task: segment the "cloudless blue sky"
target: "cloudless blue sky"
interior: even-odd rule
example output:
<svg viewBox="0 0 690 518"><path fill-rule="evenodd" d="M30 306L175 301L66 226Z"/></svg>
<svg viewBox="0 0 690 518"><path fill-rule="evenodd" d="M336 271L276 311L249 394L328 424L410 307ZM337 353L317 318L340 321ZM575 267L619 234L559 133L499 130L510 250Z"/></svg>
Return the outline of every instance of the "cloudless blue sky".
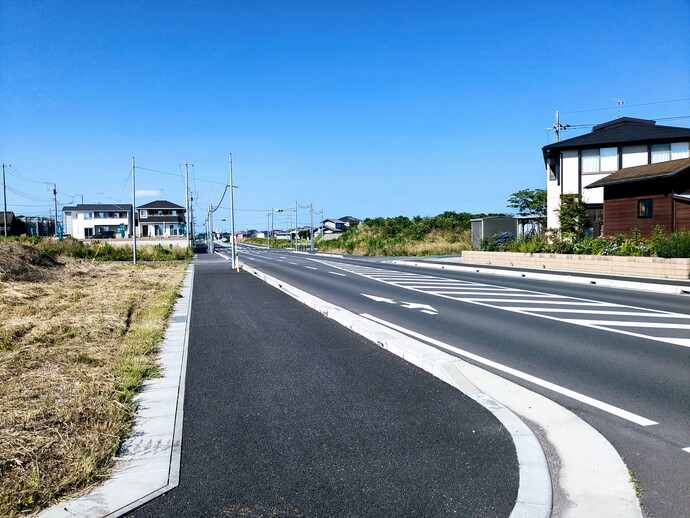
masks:
<svg viewBox="0 0 690 518"><path fill-rule="evenodd" d="M690 0L536 2L423 0L368 1L148 1L0 0L0 161L13 166L7 170L8 208L18 214L48 215L53 199L47 183L57 184L59 209L69 203L131 203L131 156L137 159L138 204L162 198L184 205L183 162L189 162L199 229L210 195L216 205L228 180L228 153L233 153L237 229L265 228L267 209L311 204L326 217L429 216L445 211L502 212L511 193L524 188L544 188L546 179L540 148L554 139L547 130L559 109L564 125L598 124L621 115L657 119L659 124L690 127ZM229 217L227 197L215 220ZM565 131L561 138L571 138L591 129ZM300 210L300 225L308 223L306 211ZM620 113L614 98L626 101Z"/></svg>

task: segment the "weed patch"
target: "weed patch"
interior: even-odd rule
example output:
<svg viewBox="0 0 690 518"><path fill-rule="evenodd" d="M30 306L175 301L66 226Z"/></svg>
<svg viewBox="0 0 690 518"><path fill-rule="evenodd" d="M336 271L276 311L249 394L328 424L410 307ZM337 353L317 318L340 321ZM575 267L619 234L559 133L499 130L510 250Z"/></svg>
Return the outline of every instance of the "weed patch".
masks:
<svg viewBox="0 0 690 518"><path fill-rule="evenodd" d="M0 516L15 516L36 511L53 503L62 496L85 490L108 474L121 441L129 432L134 411L133 397L145 379L158 374L156 355L169 315L184 277L185 263L151 264L100 263L56 255L54 259L44 253L34 256L47 264L39 267L34 263L16 267L3 260L7 255L7 243L0 241L0 272L12 271L11 280L4 276L0 286L0 402ZM8 245L20 253L33 254L14 247L16 243Z"/></svg>

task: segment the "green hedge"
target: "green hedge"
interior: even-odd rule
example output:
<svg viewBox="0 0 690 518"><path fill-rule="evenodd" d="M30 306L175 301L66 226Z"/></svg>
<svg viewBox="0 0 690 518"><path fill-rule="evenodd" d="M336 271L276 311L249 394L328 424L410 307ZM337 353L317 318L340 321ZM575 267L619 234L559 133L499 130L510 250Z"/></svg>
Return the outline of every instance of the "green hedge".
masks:
<svg viewBox="0 0 690 518"><path fill-rule="evenodd" d="M685 230L667 235L661 227L657 227L651 239L641 239L639 230L633 229L629 236L619 235L612 238L592 238L576 239L572 236L555 233L551 241L539 236L535 236L525 239L518 239L510 233L501 233L482 240L481 251L499 251L529 253L551 253L612 256L654 256L666 258L690 258L690 231Z"/></svg>

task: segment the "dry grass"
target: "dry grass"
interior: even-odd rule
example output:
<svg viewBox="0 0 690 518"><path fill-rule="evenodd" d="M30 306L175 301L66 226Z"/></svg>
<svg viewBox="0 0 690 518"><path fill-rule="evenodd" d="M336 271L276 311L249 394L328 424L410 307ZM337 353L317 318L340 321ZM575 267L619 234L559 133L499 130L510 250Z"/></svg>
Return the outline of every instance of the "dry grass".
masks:
<svg viewBox="0 0 690 518"><path fill-rule="evenodd" d="M143 379L156 373L155 351L164 333L167 318L184 278L185 264L150 264L136 266L112 263L94 263L62 258L59 265L28 251L14 248L8 252L6 243L0 243L0 316L0 513L3 517L28 513L49 505L61 496L81 490L107 476L122 438L128 433L133 412L132 397ZM24 266L15 264L18 256L23 259Z"/></svg>

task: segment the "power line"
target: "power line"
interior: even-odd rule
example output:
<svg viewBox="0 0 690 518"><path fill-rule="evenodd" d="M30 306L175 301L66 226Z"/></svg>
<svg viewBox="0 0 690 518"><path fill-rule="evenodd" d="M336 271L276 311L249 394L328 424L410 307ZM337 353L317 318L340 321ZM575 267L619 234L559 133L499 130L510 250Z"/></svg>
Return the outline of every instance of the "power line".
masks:
<svg viewBox="0 0 690 518"><path fill-rule="evenodd" d="M53 202L52 198L44 198L26 193L20 191L11 187L7 186L7 190L23 198L31 201L42 202Z"/></svg>
<svg viewBox="0 0 690 518"><path fill-rule="evenodd" d="M17 178L27 182L42 184L47 184L50 182L46 182L32 179L29 175L20 171L14 167L8 164L8 173Z"/></svg>
<svg viewBox="0 0 690 518"><path fill-rule="evenodd" d="M680 98L682 99L677 99L644 103L632 104L626 104L625 107L636 107L654 105L686 101L690 100L690 98ZM572 111L560 112L563 114L567 114L582 113L599 111L610 110L616 110L620 109L620 106L616 106L614 107L607 107L601 108Z"/></svg>

